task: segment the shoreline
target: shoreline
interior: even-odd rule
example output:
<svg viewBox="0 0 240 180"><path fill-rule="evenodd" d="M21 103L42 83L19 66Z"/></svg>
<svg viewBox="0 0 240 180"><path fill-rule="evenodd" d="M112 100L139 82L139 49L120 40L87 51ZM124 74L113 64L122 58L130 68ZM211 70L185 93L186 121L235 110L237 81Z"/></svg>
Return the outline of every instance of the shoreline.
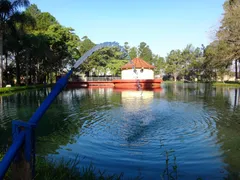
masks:
<svg viewBox="0 0 240 180"><path fill-rule="evenodd" d="M11 95L17 92L23 91L27 90L38 89L49 87L53 87L55 84L42 84L38 85L34 85L24 86L20 86L6 87L0 88L0 96L9 95ZM193 83L201 83L212 84L213 87L240 87L240 83L232 81L232 82L199 82L190 82ZM181 81L163 81L162 84L174 84L174 83L178 84L182 84L185 82Z"/></svg>
<svg viewBox="0 0 240 180"><path fill-rule="evenodd" d="M0 88L0 96L11 94L15 94L13 93L27 90L36 89L50 87L54 86L54 84L42 84L38 85L34 85L24 86L20 86L6 87Z"/></svg>

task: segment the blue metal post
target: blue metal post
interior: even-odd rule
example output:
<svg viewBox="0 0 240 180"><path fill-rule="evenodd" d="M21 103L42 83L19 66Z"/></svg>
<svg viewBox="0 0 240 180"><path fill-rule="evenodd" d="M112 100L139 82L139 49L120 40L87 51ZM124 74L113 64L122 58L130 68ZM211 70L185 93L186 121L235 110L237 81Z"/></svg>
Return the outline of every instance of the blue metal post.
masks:
<svg viewBox="0 0 240 180"><path fill-rule="evenodd" d="M35 157L35 140L34 129L40 119L46 111L56 97L62 90L66 86L68 79L71 75L73 71L72 68L65 76L58 80L56 84L51 92L48 96L43 102L28 122L17 121L13 121L12 132L13 130L13 143L10 147L0 163L0 180L3 179L10 165L15 157L15 160L13 166L13 178L17 179L20 177L24 179L31 179L34 177ZM24 146L22 146L23 144L24 142Z"/></svg>
<svg viewBox="0 0 240 180"><path fill-rule="evenodd" d="M32 150L36 149L33 147L35 146L34 137L35 124L32 124L28 122L18 121L13 121L12 129L13 131L13 144L16 138L17 139L19 135L19 133L24 132L25 134L24 142L24 146L21 147L16 156L12 167L13 175L13 179L17 179L20 177L25 180L29 180L33 178L35 174L34 169L34 165L33 163L35 159L35 152Z"/></svg>
<svg viewBox="0 0 240 180"><path fill-rule="evenodd" d="M25 135L24 131L22 131L14 141L14 142L10 147L0 163L0 179L4 179L3 178L9 167L17 152L20 148L24 141Z"/></svg>
<svg viewBox="0 0 240 180"><path fill-rule="evenodd" d="M51 104L52 102L56 97L62 90L66 85L68 81L68 79L71 75L73 71L73 69L69 71L65 76L58 80L56 84L51 92L48 96L36 111L29 121L29 122L33 124L37 124L40 119L46 111Z"/></svg>

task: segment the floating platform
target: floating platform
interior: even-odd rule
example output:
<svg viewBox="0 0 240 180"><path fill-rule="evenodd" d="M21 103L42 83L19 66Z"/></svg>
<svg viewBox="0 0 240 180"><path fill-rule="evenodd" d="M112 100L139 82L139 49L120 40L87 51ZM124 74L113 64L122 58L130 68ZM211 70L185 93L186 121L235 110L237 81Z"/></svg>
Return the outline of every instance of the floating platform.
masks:
<svg viewBox="0 0 240 180"><path fill-rule="evenodd" d="M68 82L67 87L70 88L82 88L86 87L84 88L93 87L104 87L113 88L114 86L113 82L111 81L71 81L73 82Z"/></svg>
<svg viewBox="0 0 240 180"><path fill-rule="evenodd" d="M77 88L100 87L108 88L121 89L133 89L137 90L141 89L144 90L148 90L157 89L161 87L162 79L142 79L144 80L128 79L130 80L118 79L120 80L104 81L78 81L68 82L67 88Z"/></svg>
<svg viewBox="0 0 240 180"><path fill-rule="evenodd" d="M162 86L160 86L163 81L162 79L143 79L139 80L133 79L118 79L120 80L115 80L111 81L114 83L114 88L119 89L139 89L139 87L140 85L140 89L146 90L151 89L159 88Z"/></svg>

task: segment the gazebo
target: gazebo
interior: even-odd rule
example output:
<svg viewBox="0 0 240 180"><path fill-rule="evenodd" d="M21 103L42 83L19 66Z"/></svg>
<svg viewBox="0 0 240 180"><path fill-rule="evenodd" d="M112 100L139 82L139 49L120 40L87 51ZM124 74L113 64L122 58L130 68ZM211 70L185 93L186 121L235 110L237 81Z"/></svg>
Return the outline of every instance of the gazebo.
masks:
<svg viewBox="0 0 240 180"><path fill-rule="evenodd" d="M154 79L154 66L149 64L145 61L139 58L134 58L130 64L130 62L121 67L121 79ZM135 72L134 70L135 68Z"/></svg>
<svg viewBox="0 0 240 180"><path fill-rule="evenodd" d="M135 58L130 62L121 67L121 79L112 81L114 84L114 88L121 89L138 89L136 90L145 89L153 89L160 88L160 85L162 81L162 79L154 79L154 66L139 58Z"/></svg>

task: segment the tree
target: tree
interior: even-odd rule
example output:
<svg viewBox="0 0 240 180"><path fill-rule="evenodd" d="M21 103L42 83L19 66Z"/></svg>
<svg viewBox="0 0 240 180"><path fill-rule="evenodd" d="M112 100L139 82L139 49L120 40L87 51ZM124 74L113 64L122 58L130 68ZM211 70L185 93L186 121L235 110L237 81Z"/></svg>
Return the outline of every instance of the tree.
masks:
<svg viewBox="0 0 240 180"><path fill-rule="evenodd" d="M124 48L128 53L130 48L130 47L128 42L124 42Z"/></svg>
<svg viewBox="0 0 240 180"><path fill-rule="evenodd" d="M153 55L151 50L148 45L144 42L141 42L138 48L138 51L139 57L146 61L150 63L152 63L152 57Z"/></svg>
<svg viewBox="0 0 240 180"><path fill-rule="evenodd" d="M106 68L110 70L111 74L115 76L121 76L121 67L127 63L129 61L127 60L111 59L107 64Z"/></svg>
<svg viewBox="0 0 240 180"><path fill-rule="evenodd" d="M136 47L132 47L131 49L130 47L129 54L130 58L133 59L137 57L138 57L137 54L137 48Z"/></svg>
<svg viewBox="0 0 240 180"><path fill-rule="evenodd" d="M14 53L14 56L13 54L16 64L16 69L17 85L20 85L20 57L23 52L24 52L23 45L23 40L26 34L26 27L32 27L36 24L35 23L34 19L30 16L24 13L18 13L17 15L13 15L9 21L8 27L4 33L5 37L4 46L5 44L5 51L12 50L10 51ZM7 48L8 46L8 50Z"/></svg>
<svg viewBox="0 0 240 180"><path fill-rule="evenodd" d="M184 69L184 60L183 58L180 50L172 50L168 55L166 59L166 72L172 74L174 78L174 81L177 81L177 77L181 74L183 73Z"/></svg>
<svg viewBox="0 0 240 180"><path fill-rule="evenodd" d="M236 65L237 66L237 60L238 61L240 61L240 33L239 35L240 29L240 20L239 22L240 16L240 1L236 0L229 0L224 3L224 11L225 11L223 19L222 18L221 24L222 24L217 33L218 40L222 42L226 43L227 47L225 50L225 54L223 54L221 59L222 61L226 61L227 64L233 61L234 60ZM237 67L236 67L236 73L235 77L237 80Z"/></svg>
<svg viewBox="0 0 240 180"><path fill-rule="evenodd" d="M6 0L1 0L0 3L0 87L2 87L3 83L2 79L3 71L3 34L9 25L12 26L10 25L16 22L12 20L14 19L15 20L18 18L13 18L11 17L16 17L19 13L19 9L23 8L21 7L25 7L29 6L30 2L27 0L16 0L12 1Z"/></svg>
<svg viewBox="0 0 240 180"><path fill-rule="evenodd" d="M37 27L36 27L39 31L43 31L48 30L49 26L53 25L54 24L59 24L54 16L53 17L50 13L46 12L43 12L36 17Z"/></svg>
<svg viewBox="0 0 240 180"><path fill-rule="evenodd" d="M223 41L215 41L208 46L207 47L205 51L205 59L206 57L205 64L205 68L211 68L212 71L215 71L215 76L219 75L222 81L225 74L229 72L229 70L228 68L231 63L231 61L227 61L225 60L226 54L230 51L228 50L229 46ZM205 70L206 72L206 69Z"/></svg>
<svg viewBox="0 0 240 180"><path fill-rule="evenodd" d="M203 64L205 59L203 52L203 51L200 47L196 48L192 53L193 53L193 58L189 66L188 67L189 74L188 75L193 78L196 78L201 79L201 76L204 70L203 68Z"/></svg>
<svg viewBox="0 0 240 180"><path fill-rule="evenodd" d="M33 4L29 6L25 11L26 14L28 14L34 18L37 19L40 14L41 14L41 10L39 9L38 8L36 4Z"/></svg>
<svg viewBox="0 0 240 180"><path fill-rule="evenodd" d="M154 71L156 74L160 74L164 72L163 71L165 67L165 62L164 58L158 55L153 55L153 60L152 61L155 67Z"/></svg>

